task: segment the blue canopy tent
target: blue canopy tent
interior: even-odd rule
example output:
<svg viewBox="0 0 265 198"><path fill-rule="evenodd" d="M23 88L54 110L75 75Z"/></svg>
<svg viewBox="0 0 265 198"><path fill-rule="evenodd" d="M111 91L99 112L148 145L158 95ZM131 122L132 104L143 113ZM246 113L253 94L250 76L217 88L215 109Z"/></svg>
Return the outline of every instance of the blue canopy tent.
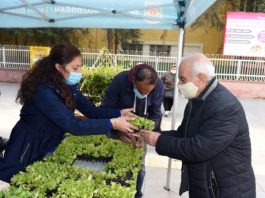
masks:
<svg viewBox="0 0 265 198"><path fill-rule="evenodd" d="M106 28L133 29L179 29L177 66L179 64L182 54L184 31L185 27L192 23L198 17L217 0L132 0L128 1L106 0L24 0L1 0L0 9L0 28L38 28L42 27L51 28ZM178 100L178 91L176 88L174 95L173 115L171 129L176 130L176 111ZM171 160L169 158L167 178L165 189L169 190L171 167Z"/></svg>
<svg viewBox="0 0 265 198"><path fill-rule="evenodd" d="M113 28L136 29L175 29L179 28L178 20L183 16L185 19L185 26L189 25L192 22L206 10L215 0L204 0L200 1L192 0L133 0L127 1L105 0L97 1L99 0L1 0L0 9L0 28L23 28L46 27L54 27L85 28L89 27L94 28Z"/></svg>

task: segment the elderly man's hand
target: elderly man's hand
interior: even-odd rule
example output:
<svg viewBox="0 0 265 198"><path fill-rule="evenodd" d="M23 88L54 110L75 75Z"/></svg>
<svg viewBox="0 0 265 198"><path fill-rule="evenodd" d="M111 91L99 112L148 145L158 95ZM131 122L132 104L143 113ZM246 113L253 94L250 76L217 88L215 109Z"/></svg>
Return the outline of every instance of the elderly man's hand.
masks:
<svg viewBox="0 0 265 198"><path fill-rule="evenodd" d="M161 134L160 133L146 130L140 130L139 134L140 132L140 134L143 138L145 142L146 143L152 146L156 146L156 143L158 138Z"/></svg>
<svg viewBox="0 0 265 198"><path fill-rule="evenodd" d="M131 135L133 133L119 132L118 131L119 135L119 139L125 143L135 143L136 142L135 138Z"/></svg>
<svg viewBox="0 0 265 198"><path fill-rule="evenodd" d="M124 142L127 143L131 143L135 148L139 148L143 147L144 143L144 140L143 139L139 134L135 133L131 133L119 132L119 139Z"/></svg>

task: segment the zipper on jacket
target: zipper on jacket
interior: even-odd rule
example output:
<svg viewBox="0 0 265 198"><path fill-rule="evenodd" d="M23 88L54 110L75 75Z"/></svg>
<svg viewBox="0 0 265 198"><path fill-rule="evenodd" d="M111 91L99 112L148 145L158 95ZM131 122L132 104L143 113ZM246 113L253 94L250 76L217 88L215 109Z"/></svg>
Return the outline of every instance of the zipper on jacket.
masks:
<svg viewBox="0 0 265 198"><path fill-rule="evenodd" d="M192 101L189 101L189 110L187 119L185 129L185 139L187 136L187 129L190 117L192 109Z"/></svg>
<svg viewBox="0 0 265 198"><path fill-rule="evenodd" d="M189 110L187 119L185 129L185 138L187 138L187 129L191 113L192 109L192 101L189 101ZM183 173L185 170L186 168L187 176L188 190L189 192L189 175L188 177L189 173L188 175L188 169L186 164L185 162L185 166L183 170L184 170Z"/></svg>
<svg viewBox="0 0 265 198"><path fill-rule="evenodd" d="M185 166L183 171L184 173L186 168L187 175L186 173L187 182L188 188L187 186L188 190L189 193L189 182L188 169L186 164L185 162Z"/></svg>
<svg viewBox="0 0 265 198"><path fill-rule="evenodd" d="M22 163L25 155L28 149L29 149L30 143L28 143L27 146L20 159L21 164Z"/></svg>
<svg viewBox="0 0 265 198"><path fill-rule="evenodd" d="M210 174L210 182L209 187L210 193L212 198L218 198L219 196L219 191L217 181L214 173L211 169Z"/></svg>

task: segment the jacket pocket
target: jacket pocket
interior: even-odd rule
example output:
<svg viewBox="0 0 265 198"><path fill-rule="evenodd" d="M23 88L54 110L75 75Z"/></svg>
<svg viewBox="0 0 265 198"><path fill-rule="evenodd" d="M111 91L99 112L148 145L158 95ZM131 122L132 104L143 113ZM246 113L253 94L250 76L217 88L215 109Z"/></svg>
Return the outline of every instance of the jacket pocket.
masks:
<svg viewBox="0 0 265 198"><path fill-rule="evenodd" d="M215 175L213 170L211 170L209 176L209 188L210 194L212 198L219 198L219 188Z"/></svg>
<svg viewBox="0 0 265 198"><path fill-rule="evenodd" d="M24 161L24 159L26 155L29 150L30 146L30 143L28 143L22 154L20 158L20 163L23 163Z"/></svg>

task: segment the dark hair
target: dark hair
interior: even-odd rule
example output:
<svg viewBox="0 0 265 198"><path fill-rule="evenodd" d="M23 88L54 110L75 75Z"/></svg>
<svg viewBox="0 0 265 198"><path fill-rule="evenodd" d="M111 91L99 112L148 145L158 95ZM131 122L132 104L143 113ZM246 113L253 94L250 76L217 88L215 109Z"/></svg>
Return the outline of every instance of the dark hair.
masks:
<svg viewBox="0 0 265 198"><path fill-rule="evenodd" d="M147 84L155 85L158 80L158 75L154 68L149 65L145 64L138 64L131 69L129 73L129 80L132 81L146 81L149 83Z"/></svg>
<svg viewBox="0 0 265 198"><path fill-rule="evenodd" d="M72 93L65 82L65 80L61 73L55 68L55 64L57 63L61 65L63 69L65 69L65 65L70 62L76 57L81 55L80 50L74 46L70 44L57 44L52 47L49 55L36 62L32 69L27 72L23 77L22 83L17 95L16 101L20 103L20 104L24 104L30 101L35 93L37 89L38 85L45 83L50 83L58 89L61 96L64 100L66 106L74 111L75 107L72 97Z"/></svg>

